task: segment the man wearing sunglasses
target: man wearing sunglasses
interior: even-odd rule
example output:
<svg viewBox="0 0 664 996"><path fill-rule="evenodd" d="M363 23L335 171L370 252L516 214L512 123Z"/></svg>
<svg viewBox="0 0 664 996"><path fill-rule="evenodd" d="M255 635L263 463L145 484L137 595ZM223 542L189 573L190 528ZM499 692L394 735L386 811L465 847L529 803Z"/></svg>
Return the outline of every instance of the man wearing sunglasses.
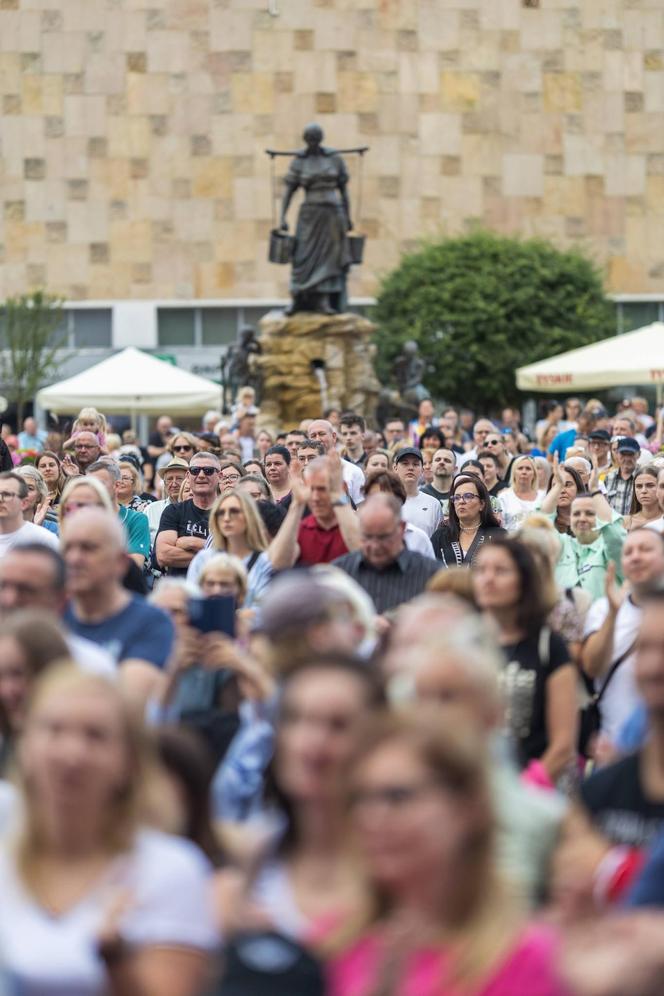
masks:
<svg viewBox="0 0 664 996"><path fill-rule="evenodd" d="M184 576L192 559L205 545L209 531L209 511L217 496L220 477L220 462L217 456L209 452L199 452L192 457L187 473L192 495L189 500L169 505L163 511L155 543L156 558L162 571L166 570L170 576Z"/></svg>

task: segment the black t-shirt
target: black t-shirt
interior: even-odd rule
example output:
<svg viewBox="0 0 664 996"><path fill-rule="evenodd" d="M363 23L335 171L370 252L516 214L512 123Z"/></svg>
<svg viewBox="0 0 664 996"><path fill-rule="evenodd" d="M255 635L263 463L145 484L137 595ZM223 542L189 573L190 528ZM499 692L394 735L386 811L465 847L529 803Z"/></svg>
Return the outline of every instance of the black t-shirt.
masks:
<svg viewBox="0 0 664 996"><path fill-rule="evenodd" d="M664 827L664 800L658 802L648 799L644 792L641 780L640 767L641 752L637 752L599 770L583 783L580 788L581 802L587 810L593 823L613 844L640 847L649 845Z"/></svg>
<svg viewBox="0 0 664 996"><path fill-rule="evenodd" d="M495 497L502 491L509 487L509 483L505 480L499 480L489 491L489 496Z"/></svg>
<svg viewBox="0 0 664 996"><path fill-rule="evenodd" d="M542 635L541 631L522 640L515 644L502 647L507 663L501 676L506 705L506 720L515 742L520 764L525 768L531 760L539 759L547 749L548 741L546 722L547 695L546 690L547 681L555 671L564 665L570 663L571 657L564 640L558 634L548 631Z"/></svg>
<svg viewBox="0 0 664 996"><path fill-rule="evenodd" d="M209 533L209 510L198 508L191 498L183 502L170 504L165 507L161 516L157 535L163 531L175 531L178 538L185 536L190 536L206 540ZM187 568L170 567L167 572L172 576L181 576L186 575Z"/></svg>
<svg viewBox="0 0 664 996"><path fill-rule="evenodd" d="M438 491L432 484L428 484L418 489L423 493L438 499L442 503L449 500L450 492L451 491L443 492Z"/></svg>

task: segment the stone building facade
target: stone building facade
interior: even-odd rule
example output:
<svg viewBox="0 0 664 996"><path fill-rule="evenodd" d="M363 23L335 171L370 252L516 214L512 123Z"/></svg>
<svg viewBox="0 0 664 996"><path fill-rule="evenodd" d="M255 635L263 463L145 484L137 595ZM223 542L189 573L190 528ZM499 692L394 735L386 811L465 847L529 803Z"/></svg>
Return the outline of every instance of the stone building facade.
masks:
<svg viewBox="0 0 664 996"><path fill-rule="evenodd" d="M75 301L277 301L287 296L287 271L267 263L266 245L273 214L266 147L294 148L305 122L319 120L331 145L371 145L365 164L361 228L369 237L364 266L353 273L349 289L356 298L372 298L380 277L423 237L459 233L481 224L502 232L545 236L560 245L581 244L606 268L608 287L612 292L664 296L664 3L655 0L0 0L0 297L39 285ZM351 157L351 193L357 205L359 164Z"/></svg>

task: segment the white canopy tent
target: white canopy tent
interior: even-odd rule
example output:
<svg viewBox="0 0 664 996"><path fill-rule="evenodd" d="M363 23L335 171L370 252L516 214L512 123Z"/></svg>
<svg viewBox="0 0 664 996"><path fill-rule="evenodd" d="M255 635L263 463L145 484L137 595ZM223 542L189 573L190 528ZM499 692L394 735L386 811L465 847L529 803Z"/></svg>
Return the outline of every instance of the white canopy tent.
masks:
<svg viewBox="0 0 664 996"><path fill-rule="evenodd" d="M661 401L664 378L664 322L657 322L634 331L609 338L517 369L516 378L518 388L524 390L558 393L569 390L595 390L618 386L655 384L657 391L657 400Z"/></svg>
<svg viewBox="0 0 664 996"><path fill-rule="evenodd" d="M221 403L221 387L212 381L183 370L133 347L129 347L72 377L43 389L37 394L37 402L42 408L57 413L73 413L86 406L93 406L105 414L126 414L131 416L168 414L173 415L199 414L210 408L218 409Z"/></svg>

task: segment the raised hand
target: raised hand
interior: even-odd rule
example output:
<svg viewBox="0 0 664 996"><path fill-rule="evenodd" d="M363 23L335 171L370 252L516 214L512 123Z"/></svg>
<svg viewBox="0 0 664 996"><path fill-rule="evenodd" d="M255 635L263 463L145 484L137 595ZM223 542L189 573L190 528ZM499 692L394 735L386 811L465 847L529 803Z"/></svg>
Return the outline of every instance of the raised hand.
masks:
<svg viewBox="0 0 664 996"><path fill-rule="evenodd" d="M46 517L46 515L51 505L53 499L53 495L49 495L36 507L33 519L33 523L37 525L42 525Z"/></svg>
<svg viewBox="0 0 664 996"><path fill-rule="evenodd" d="M561 464L558 452L556 451L553 458L553 475L557 484L562 488L565 484L564 471L564 466Z"/></svg>
<svg viewBox="0 0 664 996"><path fill-rule="evenodd" d="M330 497L333 501L342 496L345 492L343 478L343 467L339 453L333 448L326 456L328 465L329 483L329 489Z"/></svg>
<svg viewBox="0 0 664 996"><path fill-rule="evenodd" d="M61 468L66 477L80 476L81 472L78 466L72 458L71 454L67 453L61 462Z"/></svg>
<svg viewBox="0 0 664 996"><path fill-rule="evenodd" d="M625 587L619 588L616 582L616 565L612 560L607 567L605 581L605 593L611 610L616 616L623 603L626 594Z"/></svg>

